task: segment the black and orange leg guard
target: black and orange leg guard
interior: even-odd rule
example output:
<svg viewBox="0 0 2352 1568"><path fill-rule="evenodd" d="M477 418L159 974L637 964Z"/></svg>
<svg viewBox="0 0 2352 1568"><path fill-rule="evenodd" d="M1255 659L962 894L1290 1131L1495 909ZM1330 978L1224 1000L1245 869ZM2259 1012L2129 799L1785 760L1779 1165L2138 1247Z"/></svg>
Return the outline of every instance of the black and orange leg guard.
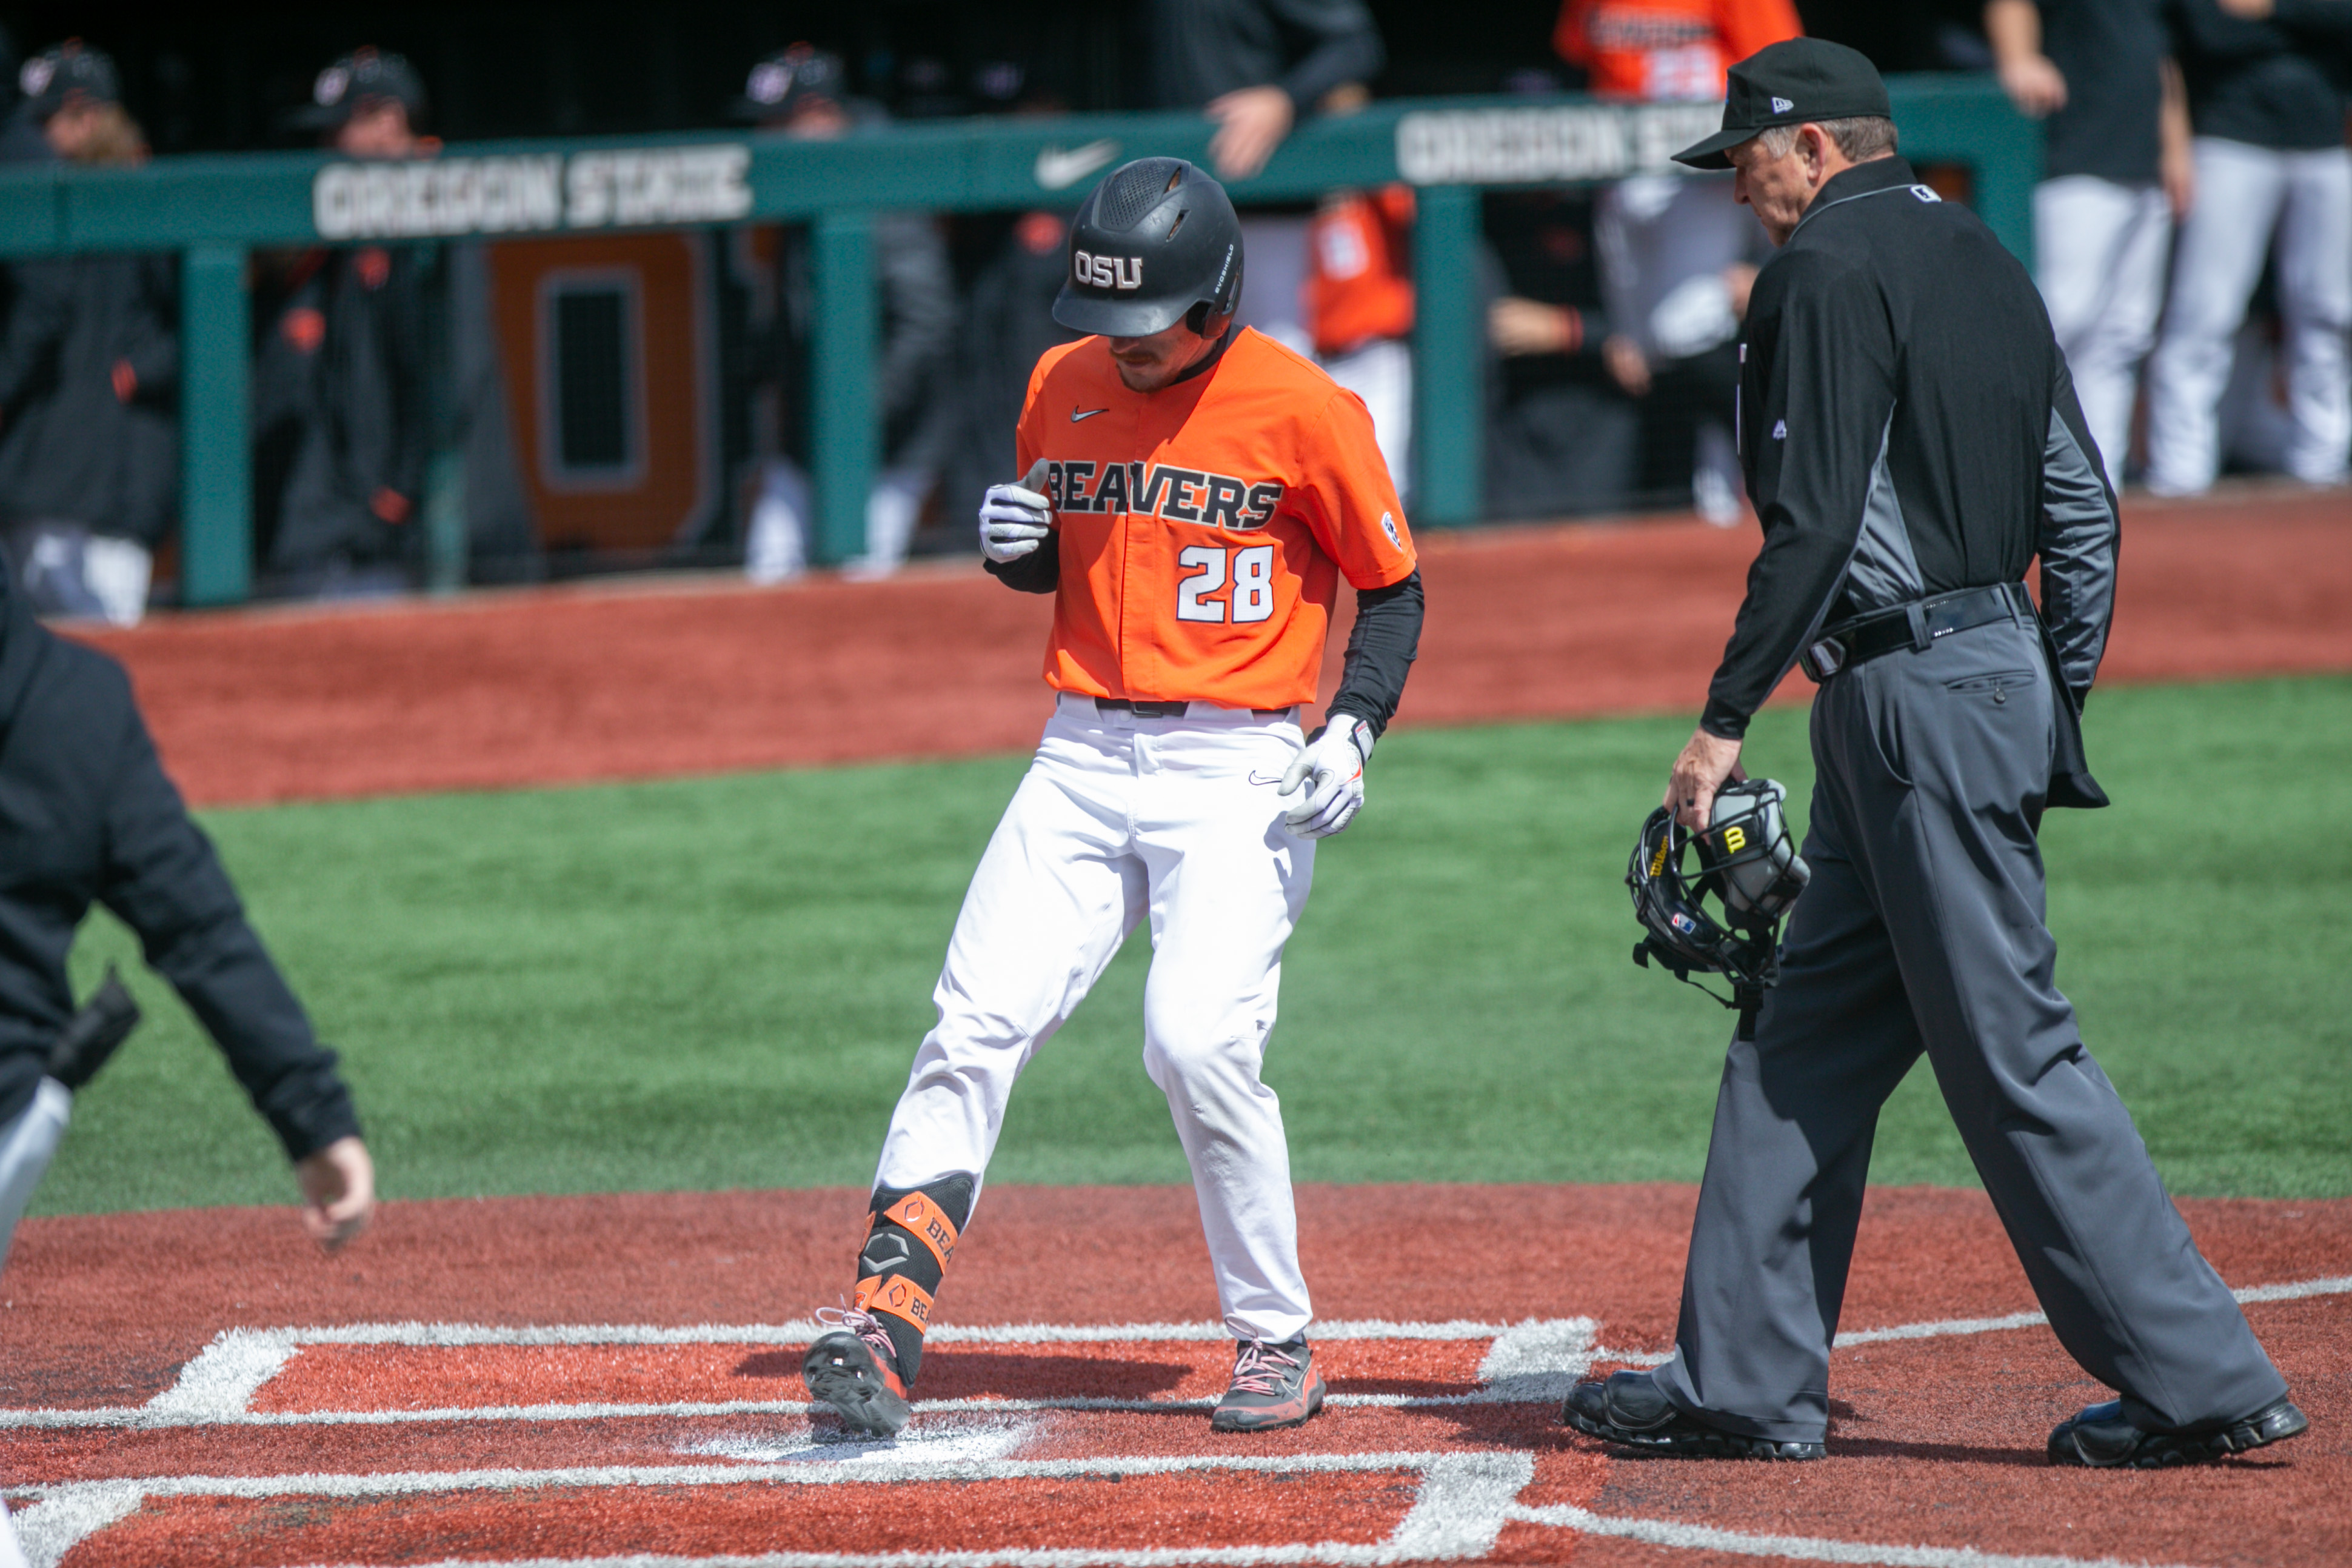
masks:
<svg viewBox="0 0 2352 1568"><path fill-rule="evenodd" d="M971 1208L975 1178L960 1173L913 1189L879 1188L873 1194L868 1232L860 1252L855 1306L878 1318L890 1336L902 1384L911 1390L918 1370L933 1301Z"/></svg>

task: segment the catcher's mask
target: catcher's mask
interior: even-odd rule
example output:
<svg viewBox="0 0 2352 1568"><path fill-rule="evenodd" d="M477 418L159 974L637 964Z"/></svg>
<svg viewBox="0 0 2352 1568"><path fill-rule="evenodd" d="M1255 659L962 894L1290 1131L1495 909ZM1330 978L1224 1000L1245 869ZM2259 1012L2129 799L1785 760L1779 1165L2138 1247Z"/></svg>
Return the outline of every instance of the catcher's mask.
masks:
<svg viewBox="0 0 2352 1568"><path fill-rule="evenodd" d="M1685 831L1664 806L1650 813L1625 877L1645 936L1632 954L1636 964L1658 966L1732 1007L1750 1011L1778 977L1778 923L1807 883L1810 873L1788 834L1783 810L1786 790L1776 781L1762 779L1728 784L1717 794L1707 831ZM1731 981L1734 995L1727 998L1690 978L1693 973L1722 973ZM1699 874L1686 879L1683 862L1685 851L1696 847Z"/></svg>

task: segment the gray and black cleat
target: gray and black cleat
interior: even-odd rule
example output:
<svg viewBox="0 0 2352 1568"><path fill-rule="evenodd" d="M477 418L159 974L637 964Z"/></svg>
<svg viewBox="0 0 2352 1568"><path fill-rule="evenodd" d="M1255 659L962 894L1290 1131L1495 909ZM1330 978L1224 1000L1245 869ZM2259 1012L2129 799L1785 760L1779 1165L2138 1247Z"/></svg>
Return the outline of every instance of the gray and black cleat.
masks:
<svg viewBox="0 0 2352 1568"><path fill-rule="evenodd" d="M2053 1465L2100 1468L2159 1468L2210 1462L2300 1436L2309 1428L2308 1417L2288 1399L2283 1397L2250 1416L2231 1422L2168 1432L2141 1426L2130 1418L2120 1400L2090 1406L2053 1429L2047 1455Z"/></svg>
<svg viewBox="0 0 2352 1568"><path fill-rule="evenodd" d="M1322 1408L1326 1391L1323 1378L1313 1369L1311 1350L1303 1337L1278 1344L1251 1340L1237 1341L1237 1355L1229 1389L1213 1412L1212 1429L1222 1432L1256 1432L1299 1427Z"/></svg>
<svg viewBox="0 0 2352 1568"><path fill-rule="evenodd" d="M1562 1423L1591 1437L1643 1451L1676 1457L1806 1460L1824 1458L1824 1444L1757 1437L1708 1426L1686 1415L1668 1398L1645 1371L1619 1371L1605 1380L1580 1382L1571 1390L1562 1412Z"/></svg>
<svg viewBox="0 0 2352 1568"><path fill-rule="evenodd" d="M803 1379L813 1399L834 1409L852 1431L871 1437L892 1437L906 1425L910 1414L909 1394L897 1369L895 1352L887 1332L875 1316L854 1309L820 1308L815 1316L832 1329L812 1343L803 1362Z"/></svg>

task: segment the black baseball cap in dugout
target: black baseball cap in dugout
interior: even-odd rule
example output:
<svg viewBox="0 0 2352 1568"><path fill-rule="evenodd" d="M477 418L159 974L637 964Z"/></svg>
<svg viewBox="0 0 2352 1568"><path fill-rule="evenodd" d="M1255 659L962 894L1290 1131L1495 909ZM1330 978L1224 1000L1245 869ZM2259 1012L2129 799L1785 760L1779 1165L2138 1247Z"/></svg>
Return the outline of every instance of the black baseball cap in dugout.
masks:
<svg viewBox="0 0 2352 1568"><path fill-rule="evenodd" d="M1885 85L1870 59L1855 49L1821 38L1799 37L1772 44L1730 67L1727 74L1727 98L1719 132L1674 155L1674 161L1696 169L1717 170L1732 167L1726 152L1768 128L1853 118L1893 118Z"/></svg>
<svg viewBox="0 0 2352 1568"><path fill-rule="evenodd" d="M114 63L107 53L70 38L26 60L19 70L18 84L32 120L44 123L75 99L96 105L121 101L120 77Z"/></svg>
<svg viewBox="0 0 2352 1568"><path fill-rule="evenodd" d="M801 103L816 99L845 106L848 95L847 73L842 57L805 43L798 43L760 59L749 74L744 93L730 107L734 119L760 122L788 118Z"/></svg>
<svg viewBox="0 0 2352 1568"><path fill-rule="evenodd" d="M1051 309L1054 321L1072 330L1111 337L1145 337L1187 320L1195 331L1235 308L1243 280L1243 241L1238 218L1223 186L1191 162L1166 156L1132 161L1106 175L1080 207L1068 235L1070 268Z"/></svg>
<svg viewBox="0 0 2352 1568"><path fill-rule="evenodd" d="M404 56L363 46L321 69L314 80L310 102L289 117L295 128L335 131L348 122L369 100L394 99L402 103L413 122L422 117L427 103L422 78Z"/></svg>

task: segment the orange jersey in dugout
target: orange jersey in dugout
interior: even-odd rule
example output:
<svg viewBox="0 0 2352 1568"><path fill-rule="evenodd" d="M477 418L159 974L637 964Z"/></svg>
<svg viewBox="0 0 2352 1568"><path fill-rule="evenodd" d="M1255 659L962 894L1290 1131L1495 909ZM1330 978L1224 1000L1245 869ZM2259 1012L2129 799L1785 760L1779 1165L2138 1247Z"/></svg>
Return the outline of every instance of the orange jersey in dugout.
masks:
<svg viewBox="0 0 2352 1568"><path fill-rule="evenodd" d="M1554 33L1554 48L1563 58L1588 70L1590 89L1600 97L1655 101L1721 99L1726 90L1726 68L1768 45L1801 35L1802 27L1791 0L1565 0Z"/></svg>
<svg viewBox="0 0 2352 1568"><path fill-rule="evenodd" d="M1401 583L1416 567L1412 540L1363 404L1307 360L1244 328L1210 370L1156 393L1127 390L1100 337L1051 350L1034 371L1015 443L1023 474L1043 457L1058 538L1059 580L1045 674L1049 685L1076 694L1141 700L1200 700L1232 708L1276 709L1312 702L1340 573L1360 591Z"/></svg>

